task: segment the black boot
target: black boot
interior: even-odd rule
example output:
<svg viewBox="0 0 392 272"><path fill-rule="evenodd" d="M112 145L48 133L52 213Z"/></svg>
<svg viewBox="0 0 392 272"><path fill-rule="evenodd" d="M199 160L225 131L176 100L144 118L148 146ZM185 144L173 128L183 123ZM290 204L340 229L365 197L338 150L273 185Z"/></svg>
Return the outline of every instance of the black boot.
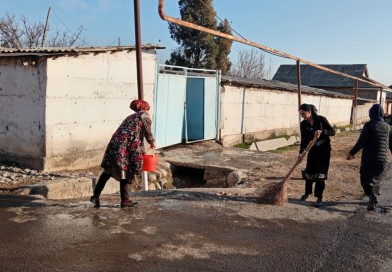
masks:
<svg viewBox="0 0 392 272"><path fill-rule="evenodd" d="M370 195L368 204L367 209L367 211L375 211L378 201L376 197L375 196L371 196Z"/></svg>
<svg viewBox="0 0 392 272"><path fill-rule="evenodd" d="M100 206L99 196L98 196L94 194L95 195L91 196L90 201L91 202L94 204L94 207L99 208Z"/></svg>

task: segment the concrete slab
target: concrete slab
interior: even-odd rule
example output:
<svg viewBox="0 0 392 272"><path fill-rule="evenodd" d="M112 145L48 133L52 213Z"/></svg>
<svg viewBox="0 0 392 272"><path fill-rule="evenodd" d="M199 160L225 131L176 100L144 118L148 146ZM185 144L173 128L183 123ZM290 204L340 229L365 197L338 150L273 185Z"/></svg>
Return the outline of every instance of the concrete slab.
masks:
<svg viewBox="0 0 392 272"><path fill-rule="evenodd" d="M168 162L176 166L180 166L199 169L225 169L230 171L247 172L251 169L258 168L269 165L275 161L280 161L283 155L266 152L260 152L252 150L236 148L232 147L226 148L221 147L216 149L202 152L192 152L185 147L183 148L178 148L170 150L164 152L164 159Z"/></svg>
<svg viewBox="0 0 392 272"><path fill-rule="evenodd" d="M42 183L38 184L30 185L24 188L23 189L21 194L26 195L40 195L48 199L66 199L82 197L91 196L93 193L93 189L96 183L95 179L81 177L79 178L59 178L55 180ZM111 178L106 184L102 194L111 194L119 192L119 182Z"/></svg>
<svg viewBox="0 0 392 272"><path fill-rule="evenodd" d="M291 136L288 138L282 137L278 138L261 141L256 142L254 143L250 146L250 150L263 151L274 150L283 147L287 146L292 145L299 142L299 138L295 136Z"/></svg>

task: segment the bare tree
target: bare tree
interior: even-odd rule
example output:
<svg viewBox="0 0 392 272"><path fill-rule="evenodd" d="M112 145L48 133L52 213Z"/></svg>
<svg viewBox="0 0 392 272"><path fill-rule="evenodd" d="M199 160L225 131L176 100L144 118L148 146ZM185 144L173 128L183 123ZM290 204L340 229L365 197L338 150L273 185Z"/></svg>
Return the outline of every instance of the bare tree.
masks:
<svg viewBox="0 0 392 272"><path fill-rule="evenodd" d="M6 13L4 17L0 17L0 39L2 47L17 48L29 48L40 47L44 36L45 26L43 22L33 23L29 22L28 17L22 16L19 20L12 14ZM74 33L67 31L62 31L58 29L49 34L46 45L50 47L70 46L77 45L83 45L86 43L81 38L84 29L81 25ZM51 30L48 27L47 34Z"/></svg>
<svg viewBox="0 0 392 272"><path fill-rule="evenodd" d="M81 40L80 37L81 33L85 30L84 29L81 25L75 33L66 32L62 32L58 29L54 31L53 35L49 37L48 42L49 46L54 47L72 46L77 45L83 45L85 44L84 40Z"/></svg>
<svg viewBox="0 0 392 272"><path fill-rule="evenodd" d="M23 35L21 32L20 27L16 20L14 15L10 14L7 13L4 18L0 18L0 29L1 45L4 47L9 47L16 48L21 47L21 43L20 40Z"/></svg>
<svg viewBox="0 0 392 272"><path fill-rule="evenodd" d="M36 23L29 23L27 17L23 16L21 17L22 29L21 27L22 38L22 45L24 45L29 48L36 47L39 43L42 38L44 31L44 27L43 23L40 22Z"/></svg>
<svg viewBox="0 0 392 272"><path fill-rule="evenodd" d="M253 48L249 50L239 50L236 61L233 65L229 75L245 78L252 79L260 79L268 77L268 73L265 61L265 55L260 51Z"/></svg>

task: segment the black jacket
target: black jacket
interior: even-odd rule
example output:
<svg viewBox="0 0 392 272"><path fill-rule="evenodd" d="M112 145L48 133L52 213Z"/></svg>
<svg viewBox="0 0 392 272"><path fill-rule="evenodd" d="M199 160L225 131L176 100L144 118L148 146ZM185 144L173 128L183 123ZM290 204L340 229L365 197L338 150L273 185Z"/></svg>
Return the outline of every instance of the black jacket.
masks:
<svg viewBox="0 0 392 272"><path fill-rule="evenodd" d="M322 130L322 133L317 141L316 140L315 146L323 144L329 145L330 147L330 140L329 136L333 136L335 135L335 131L328 121L324 116L316 115L315 114L314 119L313 125L312 125L307 121L305 120L301 121L300 126L301 136L300 153L302 153L305 149L309 142L314 138L314 134L316 130Z"/></svg>
<svg viewBox="0 0 392 272"><path fill-rule="evenodd" d="M382 117L375 117L365 124L356 144L354 146L349 152L353 157L359 150L363 149L362 154L361 163L361 167L363 166L382 165L387 163L388 159L389 152L392 152L392 137L390 125L385 122Z"/></svg>

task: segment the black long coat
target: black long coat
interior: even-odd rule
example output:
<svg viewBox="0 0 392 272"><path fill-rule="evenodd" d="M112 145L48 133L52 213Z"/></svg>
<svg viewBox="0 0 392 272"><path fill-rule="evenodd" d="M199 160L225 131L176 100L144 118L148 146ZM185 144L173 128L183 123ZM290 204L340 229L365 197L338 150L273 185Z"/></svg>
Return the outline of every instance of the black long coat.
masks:
<svg viewBox="0 0 392 272"><path fill-rule="evenodd" d="M317 129L323 131L319 138L314 145L310 150L307 157L307 162L304 177L306 179L312 180L317 179L327 179L328 172L329 168L331 151L330 138L328 137L335 135L335 131L328 121L324 116L314 115L313 118L314 122L313 122L312 126L308 121L304 120L300 123L301 139L300 149L300 153L302 153L310 141L314 138L314 134Z"/></svg>
<svg viewBox="0 0 392 272"><path fill-rule="evenodd" d="M384 121L382 117L376 117L365 123L365 124L359 137L356 143L349 153L353 156L360 150L363 149L362 153L360 170L361 178L370 179L381 174L384 170L388 161L388 156L392 150L392 137L390 125Z"/></svg>

